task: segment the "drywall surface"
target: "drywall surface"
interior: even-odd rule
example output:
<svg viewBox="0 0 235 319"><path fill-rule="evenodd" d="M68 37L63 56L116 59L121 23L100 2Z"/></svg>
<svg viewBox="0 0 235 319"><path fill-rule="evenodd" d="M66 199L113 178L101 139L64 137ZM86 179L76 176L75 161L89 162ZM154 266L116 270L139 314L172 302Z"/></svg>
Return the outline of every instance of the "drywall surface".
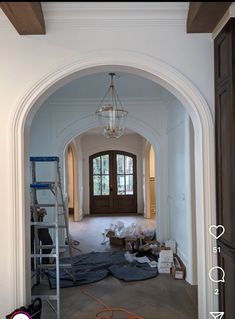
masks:
<svg viewBox="0 0 235 319"><path fill-rule="evenodd" d="M187 157L186 148L185 123L186 115L184 109L179 105L175 105L175 107L168 108L167 138L168 144L168 194L169 216L170 238L176 240L178 253L186 265L188 264L188 240L189 242L187 227L187 218L186 203L186 172L185 170Z"/></svg>
<svg viewBox="0 0 235 319"><path fill-rule="evenodd" d="M106 139L102 134L102 129L96 128L99 123L94 113L100 101L98 99L84 98L75 100L67 95L66 98L61 98L60 90L47 100L36 114L32 122L30 134L30 144L29 151L31 156L48 155L56 155L60 156L63 175L65 171L63 164L64 149L71 138L75 139L77 152L78 156L82 161L79 165L78 173L82 176L89 176L88 162L89 156L97 152L107 150L123 150L137 155L137 177L138 213L144 213L143 192L143 141L145 138L135 133L142 125L142 132L146 138L150 133L154 143L154 147L161 149L161 157L165 163L165 148L159 144L164 144L166 123L166 109L167 97L162 102L158 99L149 99L145 97L122 99L125 103L125 108L129 111L126 126L129 131L118 139ZM83 178L83 182L79 184L80 194L74 196L80 196L80 215L89 214L89 182L87 178ZM162 214L167 215L168 208L165 204L167 200L166 195L167 193L162 185ZM50 176L52 172L44 167L44 171L39 170L39 175L41 178ZM99 77L97 74L93 76L89 76L90 83L99 83ZM77 89L82 91L84 81L82 78L81 81L77 81ZM65 191L67 186L65 175L63 178ZM89 131L87 124L95 128ZM75 135L80 133L79 138ZM132 80L137 78L133 76ZM122 77L129 76L128 74Z"/></svg>
<svg viewBox="0 0 235 319"><path fill-rule="evenodd" d="M44 5L46 28L46 35L19 36L14 28L1 12L0 19L1 56L0 63L1 76L0 85L0 146L2 155L0 168L1 182L0 180L1 211L0 240L5 246L1 254L0 273L0 317L3 317L15 307L22 305L21 301L26 299L23 293L15 295L15 278L13 272L15 242L24 242L24 229L18 235L12 227L15 217L19 213L15 212L14 195L12 189L12 181L13 167L22 164L12 162L14 150L12 134L14 126L17 122L16 115L22 102L28 94L31 89L40 86L40 81L54 71L79 59L89 59L90 54L97 55L101 52L108 52L112 55L120 51L124 54L127 52L162 61L182 74L200 91L213 112L214 99L213 95L213 44L209 34L186 34L186 23L187 9L181 8L181 4L174 5L170 3L166 3L164 10L148 8L146 4L138 10L137 4L123 15L118 6L125 7L126 3L109 4L108 10L95 9L91 3L91 9L84 12L84 4L81 12L79 2L70 5L54 3ZM45 154L54 154L58 146L49 142ZM43 132L38 138L55 141L49 132ZM56 122L56 118L50 118L51 113L42 115L48 124L50 120ZM22 191L23 180L19 180L17 187L18 191ZM21 145L23 136L19 136L17 142ZM21 256L21 264L24 265L24 256ZM66 121L67 119L66 111L62 111ZM32 154L36 154L37 150L32 148ZM152 119L155 127L155 119L150 115ZM23 153L27 148L27 139ZM52 6L47 10L46 5ZM25 222L20 218L20 223ZM88 113L84 109L84 115Z"/></svg>
<svg viewBox="0 0 235 319"><path fill-rule="evenodd" d="M142 153L142 146L144 138L138 134L128 134L123 136L118 139L108 139L100 135L86 135L82 136L81 141L82 148L83 152L83 176L89 176L89 156L99 152L111 150L116 150L125 151L136 155L137 165L137 213L143 214L144 207L143 198L143 169L142 160L143 162ZM84 205L84 214L89 214L89 179L85 177L83 183Z"/></svg>

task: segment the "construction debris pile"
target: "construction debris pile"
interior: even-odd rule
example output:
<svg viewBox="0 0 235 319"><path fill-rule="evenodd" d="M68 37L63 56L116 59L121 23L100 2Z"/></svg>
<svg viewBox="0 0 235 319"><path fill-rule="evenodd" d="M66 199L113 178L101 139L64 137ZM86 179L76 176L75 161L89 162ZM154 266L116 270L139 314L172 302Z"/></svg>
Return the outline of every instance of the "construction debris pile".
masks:
<svg viewBox="0 0 235 319"><path fill-rule="evenodd" d="M113 276L120 280L128 282L135 281L144 280L156 277L160 274L171 274L174 279L185 279L186 268L177 254L177 246L175 240L169 240L162 244L156 240L156 229L152 227L144 227L134 223L130 225L125 225L121 220L114 224L108 225L103 233L104 239L102 245L109 243L111 248L104 252L94 252L76 255L73 258L73 262L76 280L75 284L70 274L66 269L61 269L60 274L60 287L71 287L75 285L82 285L98 281L103 279L109 275ZM55 270L46 271L51 289L56 288L56 274ZM65 264L69 262L69 258L64 258L60 261Z"/></svg>
<svg viewBox="0 0 235 319"><path fill-rule="evenodd" d="M109 238L110 245L125 247L127 249L125 250L130 250L139 249L140 246L143 246L144 243L153 241L155 244L156 242L156 228L154 228L148 227L144 228L140 225L133 223L131 225L125 226L125 224L121 221L119 221L115 223L117 224L111 224L105 228L103 235L105 239L106 238ZM104 243L108 242L104 239Z"/></svg>
<svg viewBox="0 0 235 319"><path fill-rule="evenodd" d="M109 240L110 247L118 247L125 251L125 259L131 263L135 261L141 264L148 264L152 268L157 268L159 274L172 274L173 278L178 279L185 279L186 269L182 261L177 254L177 246L175 240L169 240L164 243L161 243L156 240L156 228L146 227L146 228L133 222L131 225L126 225L121 221L119 221L114 224L111 224L106 227L103 234L104 239L102 244L106 244Z"/></svg>

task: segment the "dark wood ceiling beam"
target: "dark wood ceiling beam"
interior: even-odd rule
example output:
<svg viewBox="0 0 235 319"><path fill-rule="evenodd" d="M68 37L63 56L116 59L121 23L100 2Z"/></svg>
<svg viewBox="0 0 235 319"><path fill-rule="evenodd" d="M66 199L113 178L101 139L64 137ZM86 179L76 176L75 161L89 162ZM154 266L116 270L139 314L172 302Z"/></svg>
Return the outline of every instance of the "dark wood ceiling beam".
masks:
<svg viewBox="0 0 235 319"><path fill-rule="evenodd" d="M43 13L42 8L40 2L0 2L1 8L20 35L45 34L45 25Z"/></svg>
<svg viewBox="0 0 235 319"><path fill-rule="evenodd" d="M225 13L229 8L232 2L190 2L187 20L187 33L211 33L219 22Z"/></svg>

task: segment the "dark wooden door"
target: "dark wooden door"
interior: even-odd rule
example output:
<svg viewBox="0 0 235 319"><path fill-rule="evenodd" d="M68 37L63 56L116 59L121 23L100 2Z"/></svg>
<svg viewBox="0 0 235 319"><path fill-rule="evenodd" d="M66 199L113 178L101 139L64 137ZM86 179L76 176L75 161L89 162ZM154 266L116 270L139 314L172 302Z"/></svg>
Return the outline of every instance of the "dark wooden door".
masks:
<svg viewBox="0 0 235 319"><path fill-rule="evenodd" d="M137 213L137 187L136 164L136 156L130 153L121 151L109 151L105 152L97 153L89 157L89 168L90 190L90 214L103 214L133 213Z"/></svg>
<svg viewBox="0 0 235 319"><path fill-rule="evenodd" d="M234 318L235 310L234 293L235 289L235 249L228 248L228 247L220 242L219 245L220 249L219 260L220 267L224 268L225 274L225 285L224 283L220 283L220 290L219 288L220 296L220 311L224 312L225 314L224 318L228 319L232 319Z"/></svg>
<svg viewBox="0 0 235 319"><path fill-rule="evenodd" d="M234 84L235 76L235 19L230 19L229 21L217 37L214 44L215 54L215 126L216 148L216 189L217 211L217 224L222 224L225 228L225 234L217 241L221 249L218 256L219 266L223 268L226 274L225 283L220 283L219 299L220 311L226 312L223 318L230 319L235 318L235 305L234 301L235 277L235 88Z"/></svg>

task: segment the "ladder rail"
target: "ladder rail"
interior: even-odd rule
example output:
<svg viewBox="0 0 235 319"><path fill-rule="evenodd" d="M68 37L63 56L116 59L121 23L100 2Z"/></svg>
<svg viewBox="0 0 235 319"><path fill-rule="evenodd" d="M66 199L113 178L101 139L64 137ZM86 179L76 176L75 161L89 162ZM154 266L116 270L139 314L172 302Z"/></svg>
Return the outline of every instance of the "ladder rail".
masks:
<svg viewBox="0 0 235 319"><path fill-rule="evenodd" d="M40 262L40 258L35 255L41 254L40 253L40 249L38 249L39 243L38 228L37 230L34 226L34 249L35 257L33 257L34 259L34 264L36 275L36 283L39 284L40 282L40 270L38 266ZM36 206L37 200L37 193L36 189L32 189L33 205L32 207L33 211L33 219L34 221L37 220L37 210ZM31 162L32 178L32 183L35 183L36 181L36 164L35 162Z"/></svg>
<svg viewBox="0 0 235 319"><path fill-rule="evenodd" d="M48 295L41 296L44 301L45 299L55 312L58 319L61 319L60 290L60 269L64 269L71 277L74 283L76 283L75 273L72 254L72 243L69 232L69 223L68 216L63 194L60 170L59 161L59 157L53 156L51 157L43 156L37 157L30 157L32 178L30 186L32 194L31 199L32 203L31 205L33 212L33 220L31 223L31 227L33 227L34 233L34 249L31 253L31 257L34 261L34 270L36 278L36 283L40 284L40 278L43 273L43 269L55 269L56 277L56 294L52 296ZM37 162L54 162L54 181L47 182L37 181L36 166ZM46 245L40 244L38 231L43 228L54 229L54 243L51 245ZM38 221L37 209L42 207L47 207L53 209L53 222L48 222ZM37 200L37 190L50 190L54 196L54 200L53 203L44 204L40 205ZM64 247L68 248L70 259L70 264L60 264L59 256L60 256L60 247ZM61 228L65 228L65 233L67 237L67 245L60 245L59 235ZM52 257L56 259L54 264L43 263L43 258L49 258ZM44 249L54 249L54 253L44 253ZM56 308L51 305L50 300L56 300ZM63 214L63 225L60 224L61 220Z"/></svg>
<svg viewBox="0 0 235 319"><path fill-rule="evenodd" d="M62 202L63 206L63 210L64 216L66 233L68 245L70 260L72 267L72 276L74 284L76 283L76 277L73 263L72 252L72 244L69 232L69 225L68 216L67 212L63 195L61 178L60 169L59 165L57 165L57 175L59 179L59 183L60 185L59 189Z"/></svg>
<svg viewBox="0 0 235 319"><path fill-rule="evenodd" d="M60 307L60 276L59 257L59 225L58 206L58 183L58 179L57 172L55 172L55 180L56 178L55 184L56 186L54 191L55 193L55 222L56 226L55 229L56 235L55 233L56 241L56 264L56 285L57 303L57 315L59 319L61 317L60 312L61 308Z"/></svg>

